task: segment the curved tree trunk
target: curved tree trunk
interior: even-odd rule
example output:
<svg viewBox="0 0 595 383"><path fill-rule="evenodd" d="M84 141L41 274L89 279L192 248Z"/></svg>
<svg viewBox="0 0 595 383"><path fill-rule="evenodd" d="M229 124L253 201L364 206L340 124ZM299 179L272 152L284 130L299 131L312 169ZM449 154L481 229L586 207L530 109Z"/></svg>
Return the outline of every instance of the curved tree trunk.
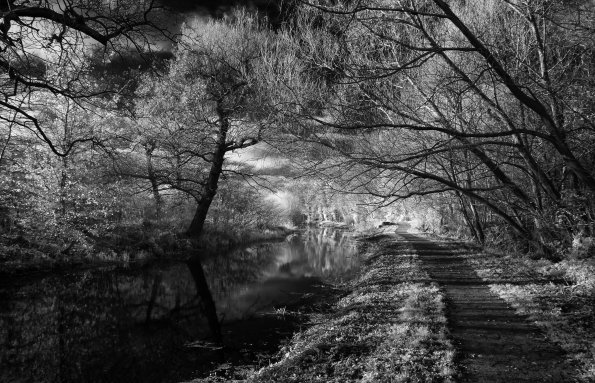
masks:
<svg viewBox="0 0 595 383"><path fill-rule="evenodd" d="M217 145L212 157L211 166L204 190L197 207L192 221L187 231L187 235L196 239L201 235L208 212L217 191L219 179L223 169L224 159L227 148L226 139L230 124L228 117L222 108L218 106L217 111L219 116L220 124L217 140Z"/></svg>

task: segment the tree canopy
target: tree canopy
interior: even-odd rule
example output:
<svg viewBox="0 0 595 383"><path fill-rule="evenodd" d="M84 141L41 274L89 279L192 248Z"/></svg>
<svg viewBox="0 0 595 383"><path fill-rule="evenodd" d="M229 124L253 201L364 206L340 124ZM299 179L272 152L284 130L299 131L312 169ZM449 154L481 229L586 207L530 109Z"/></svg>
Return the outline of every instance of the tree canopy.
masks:
<svg viewBox="0 0 595 383"><path fill-rule="evenodd" d="M195 238L216 221L211 208L223 212L218 192L240 202L239 189L259 201L253 208L265 217L272 188L287 197L285 220L300 223L331 219L355 224L355 217L375 215L362 206L386 209L388 216L411 216L407 200L419 201L419 217L435 217L423 227L441 231L451 227L482 242L514 242L535 253L554 258L568 249L575 238L594 236L595 136L593 79L595 11L591 2L480 0L453 2L437 0L387 2L382 0L333 2L320 0L291 5L280 24L246 11L235 11L219 19L186 20L175 39L159 27L160 9L150 2L7 2L2 9L2 145L0 171L10 179L3 184L3 210L14 213L40 182L54 185L34 194L54 217L65 217L68 209L77 209L78 216L94 215L73 202L72 190L108 197L114 188L128 196L116 203L98 202L105 217L160 217L179 208L176 227ZM161 62L128 71L126 80L134 83L125 97L120 91L125 85L96 74L130 49L162 57ZM259 153L271 158L267 166L253 165L247 159ZM35 167L33 157L46 158L48 166ZM165 37L172 49L156 52ZM291 180L295 177L315 177L315 181ZM312 194L304 191L305 184L317 191ZM50 152L65 158L59 161L51 158ZM74 225L82 234L89 229Z"/></svg>

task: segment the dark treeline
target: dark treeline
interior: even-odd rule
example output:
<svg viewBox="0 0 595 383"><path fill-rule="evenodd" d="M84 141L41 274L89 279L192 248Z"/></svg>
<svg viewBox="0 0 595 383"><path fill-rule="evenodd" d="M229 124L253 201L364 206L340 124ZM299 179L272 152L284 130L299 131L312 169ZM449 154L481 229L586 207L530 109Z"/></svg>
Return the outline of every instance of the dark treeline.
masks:
<svg viewBox="0 0 595 383"><path fill-rule="evenodd" d="M270 8L255 1L248 10L227 10L213 20L197 12L173 32L162 26L173 17L151 2L122 2L115 8L84 0L60 3L3 0L0 10L1 34L0 226L3 247L10 260L29 257L67 259L82 255L114 260L180 251L193 239L227 243L285 234L285 227L330 220L361 226L388 219L412 219L423 229L471 237L480 243L518 248L529 253L554 259L569 255L592 256L595 206L594 34L595 10L591 2L481 0L446 2L440 0L288 3ZM142 61L124 61L134 50ZM193 13L181 3L169 6Z"/></svg>

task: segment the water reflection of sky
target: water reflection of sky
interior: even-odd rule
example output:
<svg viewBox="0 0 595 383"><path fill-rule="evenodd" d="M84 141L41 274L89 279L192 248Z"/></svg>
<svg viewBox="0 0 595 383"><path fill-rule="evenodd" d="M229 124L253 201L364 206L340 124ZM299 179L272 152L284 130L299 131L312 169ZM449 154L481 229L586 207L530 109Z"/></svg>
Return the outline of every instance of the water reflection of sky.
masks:
<svg viewBox="0 0 595 383"><path fill-rule="evenodd" d="M245 259L247 255L264 260L259 271L253 274L253 280L246 279L246 283L238 285L231 291L213 291L220 312L228 321L247 317L259 311L282 307L289 305L303 295L312 293L323 283L349 279L359 266L355 245L347 232L330 228L320 230L312 230L289 237L286 241L265 246L256 246L240 250L230 256ZM219 274L213 271L207 275Z"/></svg>
<svg viewBox="0 0 595 383"><path fill-rule="evenodd" d="M209 332L191 274L186 264L168 264L135 269L114 268L89 270L66 275L53 275L33 280L16 280L0 286L0 381L5 382L104 382L150 382L177 381L189 378L203 359L202 350L184 348L183 345L205 337ZM214 257L204 262L205 273L221 317L226 323L249 317L259 310L266 311L287 305L301 295L311 293L324 281L347 278L359 267L354 246L344 232L327 229L307 231L284 242L259 245Z"/></svg>

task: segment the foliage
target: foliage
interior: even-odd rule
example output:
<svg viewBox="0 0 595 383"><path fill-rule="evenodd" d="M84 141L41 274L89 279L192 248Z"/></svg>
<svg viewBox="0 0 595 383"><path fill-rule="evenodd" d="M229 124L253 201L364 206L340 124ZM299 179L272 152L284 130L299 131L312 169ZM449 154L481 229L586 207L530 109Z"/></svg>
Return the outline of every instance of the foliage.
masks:
<svg viewBox="0 0 595 383"><path fill-rule="evenodd" d="M188 211L194 209L191 198L198 202L211 201L217 193L219 173L225 177L213 212L209 216L209 229L214 236L225 237L236 243L257 238L275 237L285 234L285 230L273 230L263 235L262 230L278 226L274 209L261 200L259 193L241 179L252 174L239 162L221 165L229 154L257 143L264 129L269 126L266 111L255 105L264 105L258 83L259 52L263 43L271 34L260 25L256 17L239 12L233 20L188 24L184 30L173 59L148 74L138 74L135 102L122 104L118 97L95 99L93 104L74 101L68 97L51 97L50 92L37 92L35 121L44 127L42 140L51 141L50 147L37 142L39 131L22 131L18 122L11 122L3 141L0 169L2 176L0 204L3 231L26 237L26 241L35 247L48 244L51 257L64 261L90 257L130 260L150 256L162 257L167 252L179 253L183 248L161 238L175 238L188 227L191 217ZM81 56L77 64L93 66L95 58ZM90 74L84 81L98 80ZM224 148L217 150L222 136ZM55 151L68 155L53 157ZM133 105L134 111L121 108ZM217 173L217 179L210 179L212 173Z"/></svg>
<svg viewBox="0 0 595 383"><path fill-rule="evenodd" d="M282 223L297 225L332 221L363 228L388 220L412 219L419 229L466 237L491 245L516 247L537 257L592 257L595 190L593 116L593 5L587 2L519 2L483 0L449 4L441 0L404 1L395 6L380 0L364 3L319 1L293 7L290 20L273 33L266 21L246 11L237 11L220 20L189 20L182 29L168 60L155 65L149 73L136 72L134 95L107 97L113 82L101 80L99 70L118 61L111 54L130 43L141 49L155 20L147 16L153 5L142 2L105 10L105 24L80 12L100 5L86 2L66 3L61 13L81 16L78 25L71 18L51 19L57 11L42 1L43 15L33 16L27 3L17 3L4 13L7 75L0 166L3 175L0 203L5 231L26 228L32 233L43 232L64 251L72 242L86 252L96 238L123 224L161 221L164 233L186 229L188 235L199 236L206 222L212 232L222 232L224 225L247 228L247 232ZM288 172L316 178L312 181L267 180L288 196L282 213L272 209L241 181L259 174L244 161L247 149L265 141L297 165ZM112 45L102 53L91 41ZM103 96L89 99L88 89ZM59 153L62 159L52 159L49 153ZM34 60L35 49L45 53ZM36 140L50 144L46 150ZM169 212L181 213L177 221Z"/></svg>

